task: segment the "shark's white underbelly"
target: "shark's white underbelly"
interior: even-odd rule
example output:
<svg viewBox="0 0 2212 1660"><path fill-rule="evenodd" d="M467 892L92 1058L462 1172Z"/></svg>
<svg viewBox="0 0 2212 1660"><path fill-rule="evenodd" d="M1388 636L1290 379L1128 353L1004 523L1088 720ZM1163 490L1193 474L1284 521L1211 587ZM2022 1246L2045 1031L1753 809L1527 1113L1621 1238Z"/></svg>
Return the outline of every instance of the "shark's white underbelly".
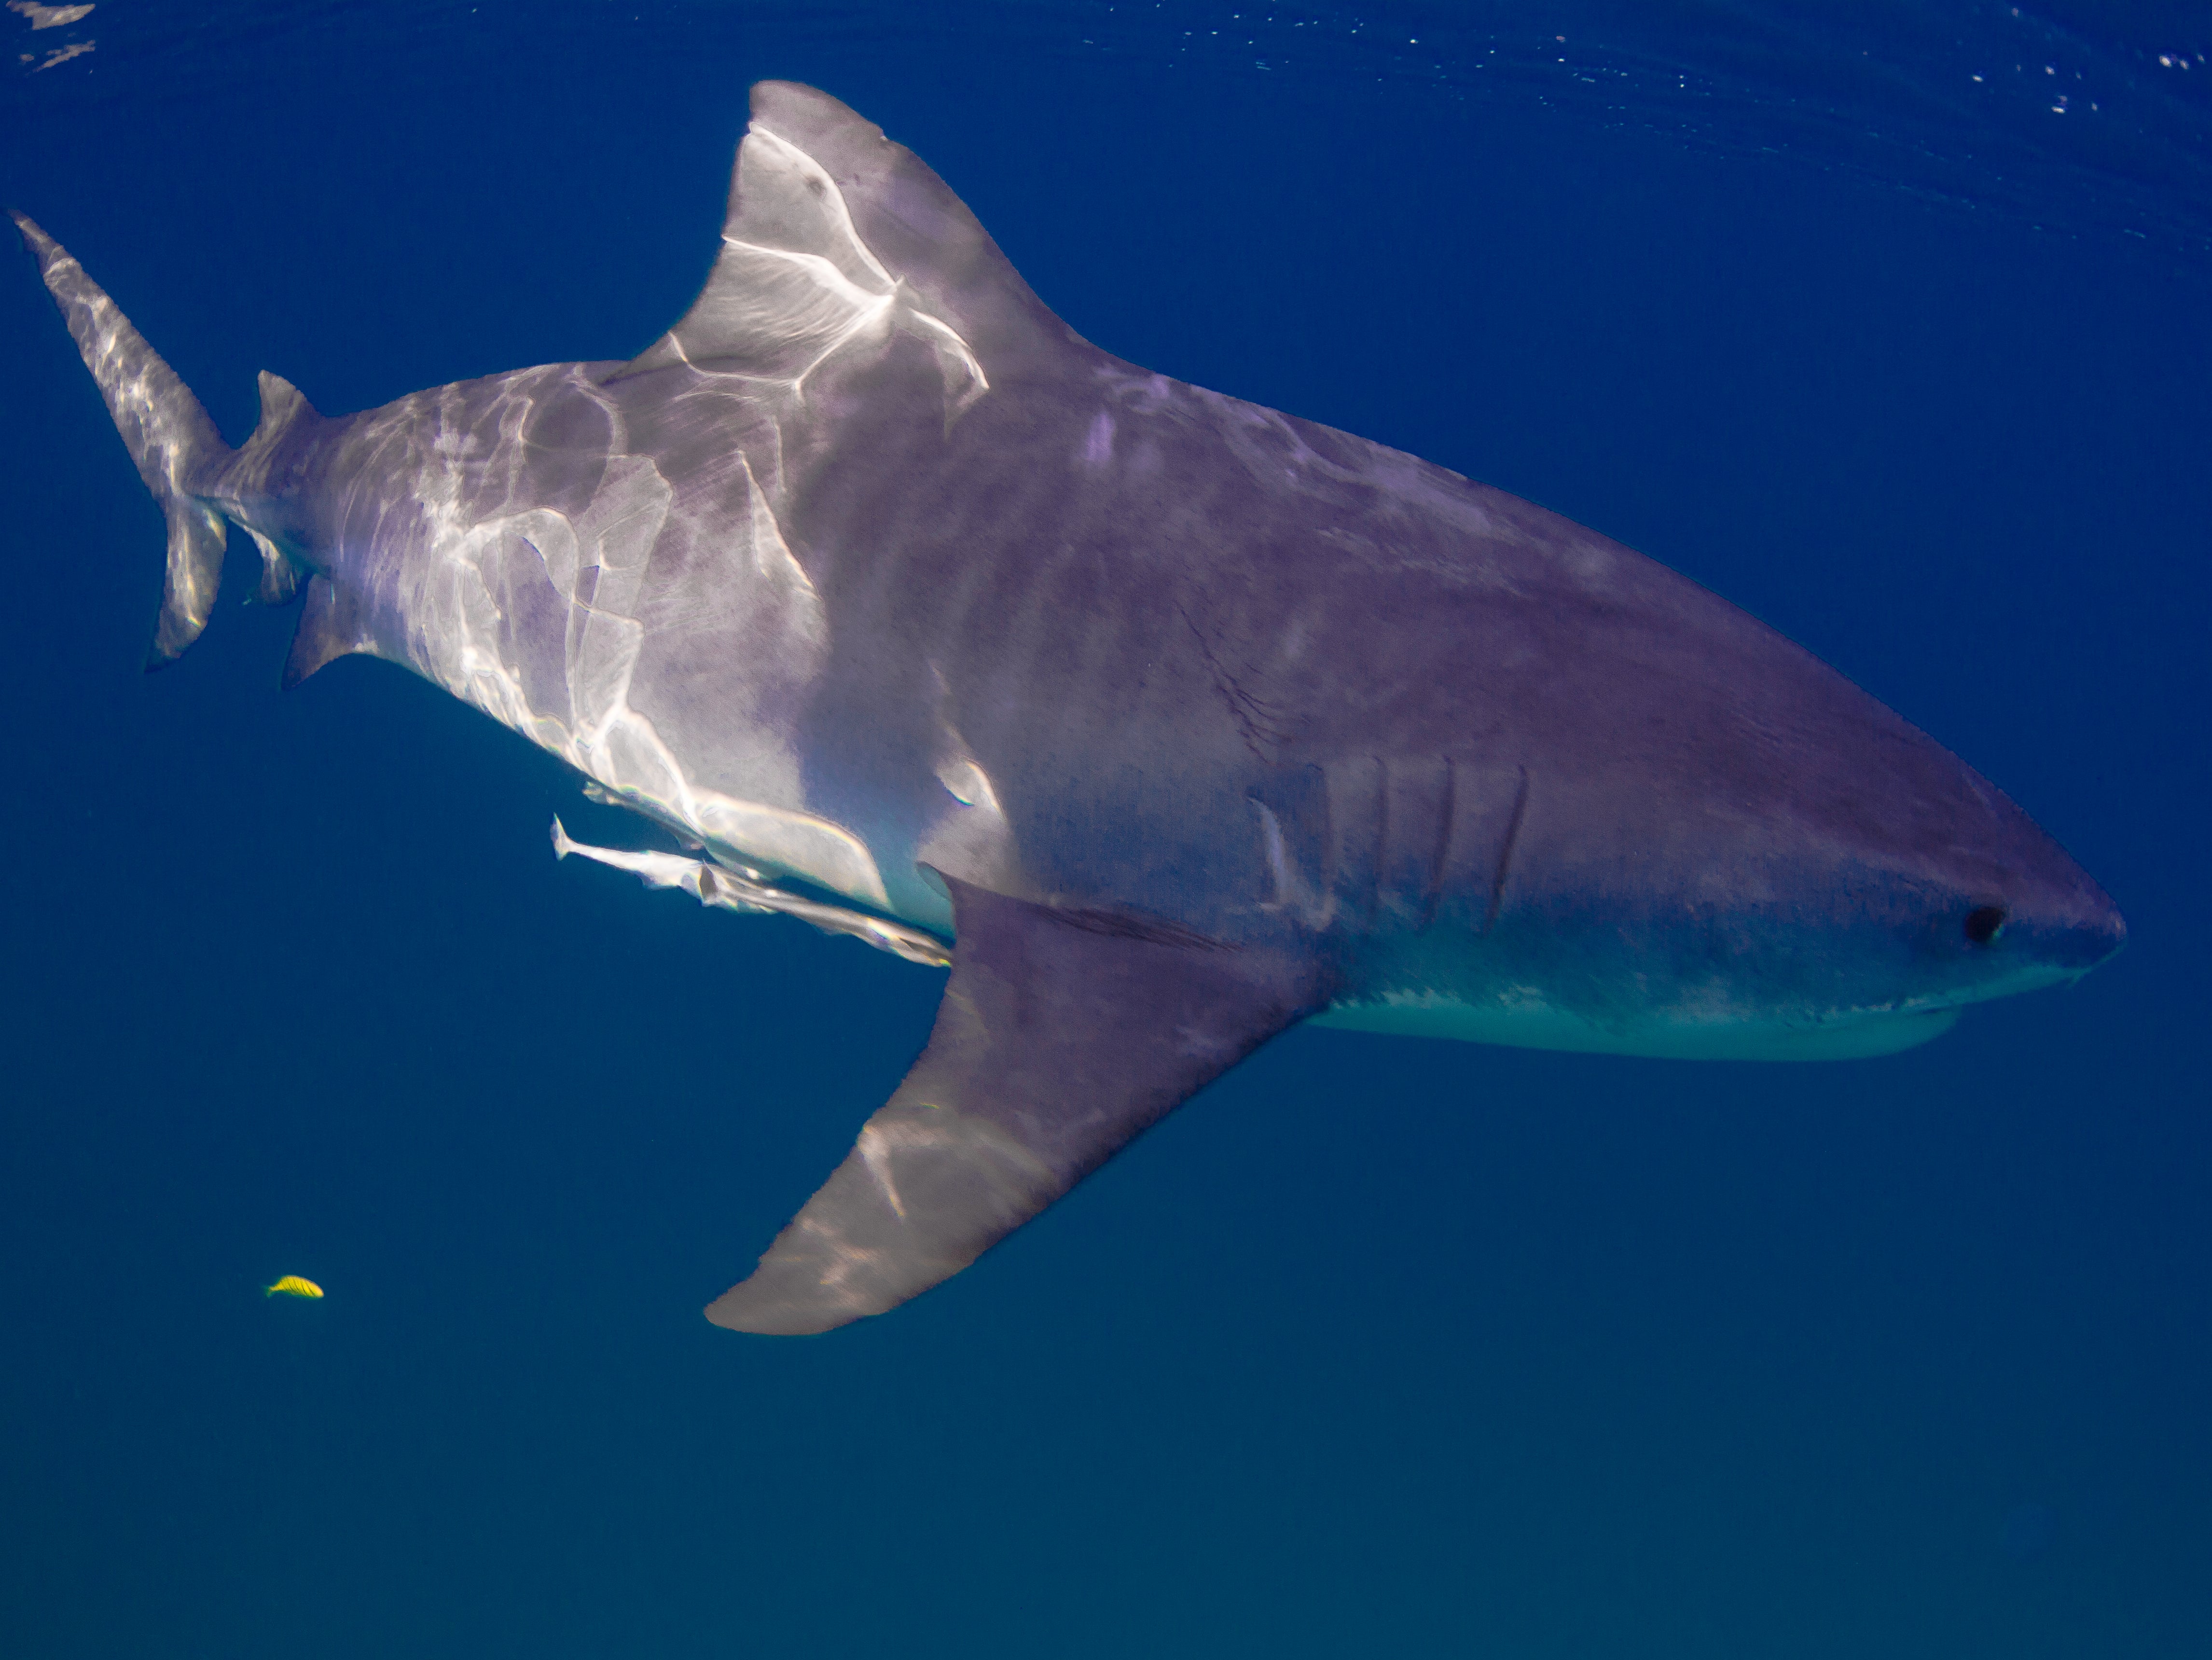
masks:
<svg viewBox="0 0 2212 1660"><path fill-rule="evenodd" d="M1946 1031L1958 1017L1957 1008L1873 1012L1796 1026L1776 1020L1742 1021L1670 1019L1607 1025L1533 999L1474 1004L1432 993L1394 993L1370 1000L1339 1004L1309 1022L1316 1025L1395 1035L1433 1037L1510 1046L1691 1060L1833 1060L1886 1055L1917 1045Z"/></svg>

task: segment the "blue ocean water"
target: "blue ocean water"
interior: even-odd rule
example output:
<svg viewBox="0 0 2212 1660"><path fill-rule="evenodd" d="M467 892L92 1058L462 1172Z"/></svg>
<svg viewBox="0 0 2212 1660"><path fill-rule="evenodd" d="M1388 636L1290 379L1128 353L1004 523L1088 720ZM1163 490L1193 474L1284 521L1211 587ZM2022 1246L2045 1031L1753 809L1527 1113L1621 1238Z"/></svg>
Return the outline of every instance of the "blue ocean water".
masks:
<svg viewBox="0 0 2212 1660"><path fill-rule="evenodd" d="M2212 27L2197 4L202 4L1 15L0 192L77 253L237 441L266 367L332 413L526 362L629 356L681 313L708 267L750 82L807 80L878 120L962 192L1045 300L1097 344L1159 370L1395 444L1557 509L1683 569L1799 639L1990 774L2071 848L2129 915L2130 947L2075 989L1980 1008L1938 1043L1887 1060L1800 1068L1634 1061L1299 1031L1262 1051L974 1268L897 1314L814 1341L738 1339L700 1318L847 1147L927 1034L939 977L782 920L738 921L547 853L551 814L623 836L550 758L387 665L350 659L279 695L290 615L246 606L246 558L204 641L159 677L137 672L160 587L161 526L26 258L0 293L0 479L12 621L0 671L12 783L0 857L0 1653L13 1657L878 1656L2193 1657L2212 1652L2212 1091L2207 1091L2207 618L2212 584ZM322 1282L320 1303L262 1297L281 1273Z"/></svg>

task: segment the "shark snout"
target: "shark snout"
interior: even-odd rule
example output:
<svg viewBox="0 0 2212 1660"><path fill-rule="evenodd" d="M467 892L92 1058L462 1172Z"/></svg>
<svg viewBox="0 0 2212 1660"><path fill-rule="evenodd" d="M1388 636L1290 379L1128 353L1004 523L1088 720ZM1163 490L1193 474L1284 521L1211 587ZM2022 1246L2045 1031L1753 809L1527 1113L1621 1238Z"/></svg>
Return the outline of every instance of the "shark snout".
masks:
<svg viewBox="0 0 2212 1660"><path fill-rule="evenodd" d="M2124 917L2110 897L2087 876L2078 873L2079 883L2065 891L2033 892L2014 904L2001 906L2002 919L1990 945L2009 946L2012 953L2042 968L2070 976L2083 974L2110 958L2124 945L2127 931Z"/></svg>
<svg viewBox="0 0 2212 1660"><path fill-rule="evenodd" d="M2022 817L2011 824L2009 869L1995 881L1970 890L1958 927L1967 957L1984 959L1987 969L2005 978L2025 975L2044 983L2077 977L2110 958L2124 944L2127 929L2123 915L2109 895L2057 844Z"/></svg>

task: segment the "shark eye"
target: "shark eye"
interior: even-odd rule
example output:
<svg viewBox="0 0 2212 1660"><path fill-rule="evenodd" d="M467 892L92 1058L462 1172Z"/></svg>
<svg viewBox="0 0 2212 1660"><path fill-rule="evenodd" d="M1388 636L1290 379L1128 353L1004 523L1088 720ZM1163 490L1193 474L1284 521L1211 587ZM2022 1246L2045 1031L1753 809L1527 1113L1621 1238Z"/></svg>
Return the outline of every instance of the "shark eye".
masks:
<svg viewBox="0 0 2212 1660"><path fill-rule="evenodd" d="M1977 946L1985 946L1994 942L2002 933L2008 920L2007 909L2000 906L1984 905L1974 909L1966 915L1962 926L1964 935L1970 943Z"/></svg>

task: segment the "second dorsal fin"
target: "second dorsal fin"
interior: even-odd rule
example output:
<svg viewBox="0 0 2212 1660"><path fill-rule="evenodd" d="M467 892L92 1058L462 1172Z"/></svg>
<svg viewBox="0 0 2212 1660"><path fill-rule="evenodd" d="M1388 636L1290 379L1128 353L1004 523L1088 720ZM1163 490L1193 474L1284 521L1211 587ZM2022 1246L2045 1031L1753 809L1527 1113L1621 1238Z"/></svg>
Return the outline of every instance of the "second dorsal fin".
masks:
<svg viewBox="0 0 2212 1660"><path fill-rule="evenodd" d="M1068 344L1074 337L1034 295L963 204L923 162L836 100L793 82L763 82L753 88L751 125L738 155L720 252L705 288L681 322L617 374L622 375L683 364L801 387L814 368L852 342L896 329L920 338L936 352L952 414L987 392L992 378Z"/></svg>
<svg viewBox="0 0 2212 1660"><path fill-rule="evenodd" d="M264 605L283 605L295 598L307 576L307 568L258 521L254 501L282 491L279 477L287 453L302 429L320 425L323 420L299 390L283 378L264 370L258 377L262 410L258 425L224 475L225 510L253 539L264 562L258 597Z"/></svg>

